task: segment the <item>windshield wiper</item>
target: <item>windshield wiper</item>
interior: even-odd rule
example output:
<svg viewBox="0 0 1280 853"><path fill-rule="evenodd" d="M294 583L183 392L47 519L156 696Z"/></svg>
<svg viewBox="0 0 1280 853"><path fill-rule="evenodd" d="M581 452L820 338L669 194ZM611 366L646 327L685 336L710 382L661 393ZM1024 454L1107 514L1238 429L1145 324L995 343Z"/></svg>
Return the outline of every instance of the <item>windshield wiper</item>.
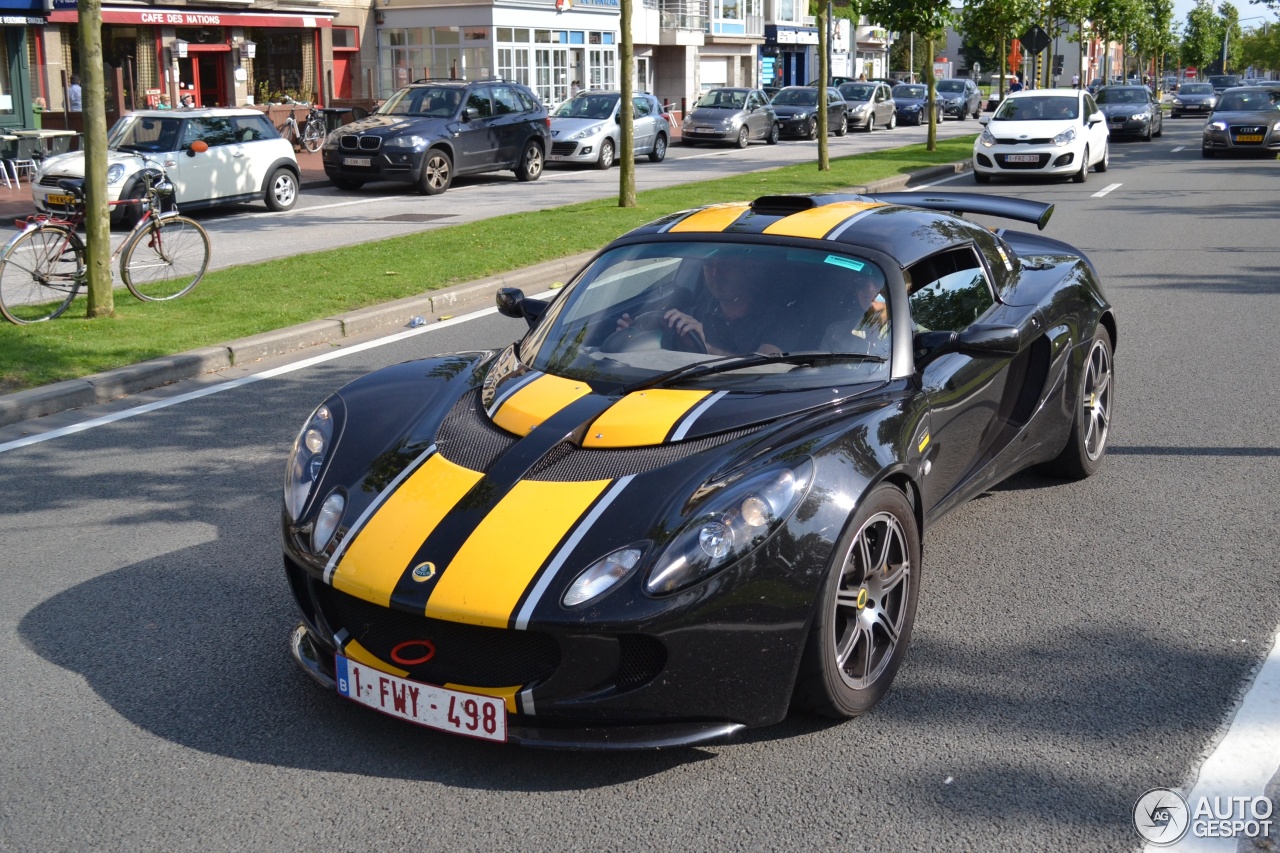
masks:
<svg viewBox="0 0 1280 853"><path fill-rule="evenodd" d="M799 352L769 354L759 353L725 356L707 361L702 361L664 372L623 389L624 394L749 367L775 363L791 363L810 366L820 363L852 361L884 363L886 359L881 356L852 353L839 353L824 351L803 351Z"/></svg>

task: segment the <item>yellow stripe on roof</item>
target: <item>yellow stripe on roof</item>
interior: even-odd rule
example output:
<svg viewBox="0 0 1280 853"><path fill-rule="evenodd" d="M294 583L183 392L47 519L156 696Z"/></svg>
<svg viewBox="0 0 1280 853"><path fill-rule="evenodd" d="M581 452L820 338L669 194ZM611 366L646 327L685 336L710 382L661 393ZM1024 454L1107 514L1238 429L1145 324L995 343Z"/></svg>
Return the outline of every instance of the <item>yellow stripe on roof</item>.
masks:
<svg viewBox="0 0 1280 853"><path fill-rule="evenodd" d="M331 582L335 588L375 604L389 607L391 595L399 580L426 538L455 505L482 477L481 473L456 465L437 454L430 457L401 484L355 535L355 539L339 561Z"/></svg>
<svg viewBox="0 0 1280 853"><path fill-rule="evenodd" d="M669 233L682 232L709 232L718 233L723 231L739 219L744 212L749 208L749 202L740 202L710 206L691 215L669 229Z"/></svg>
<svg viewBox="0 0 1280 853"><path fill-rule="evenodd" d="M680 419L711 392L703 390L650 389L628 394L599 416L590 427L583 442L584 447L592 448L649 446L661 444Z"/></svg>
<svg viewBox="0 0 1280 853"><path fill-rule="evenodd" d="M877 202L863 202L850 201L834 203L789 215L765 228L763 234L819 239L849 218L866 210L884 205Z"/></svg>
<svg viewBox="0 0 1280 853"><path fill-rule="evenodd" d="M506 628L517 604L542 565L611 481L549 482L524 480L518 483L478 525L443 572L426 605L425 616L470 624Z"/></svg>
<svg viewBox="0 0 1280 853"><path fill-rule="evenodd" d="M499 427L517 435L524 436L566 406L581 397L591 393L591 388L585 382L544 374L518 390L500 406L492 419Z"/></svg>

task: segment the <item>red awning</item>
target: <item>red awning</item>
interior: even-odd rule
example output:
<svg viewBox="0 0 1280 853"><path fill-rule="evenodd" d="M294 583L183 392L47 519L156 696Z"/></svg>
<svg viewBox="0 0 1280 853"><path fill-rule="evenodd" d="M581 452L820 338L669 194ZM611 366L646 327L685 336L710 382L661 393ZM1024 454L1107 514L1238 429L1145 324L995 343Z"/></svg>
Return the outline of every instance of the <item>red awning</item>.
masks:
<svg viewBox="0 0 1280 853"><path fill-rule="evenodd" d="M115 9L103 8L102 13L103 24L122 24L189 27L270 27L293 28L328 28L332 26L331 18L323 15L275 14L261 14L253 12L185 11L147 9ZM50 23L74 23L79 20L75 10L56 10L51 12L48 19Z"/></svg>

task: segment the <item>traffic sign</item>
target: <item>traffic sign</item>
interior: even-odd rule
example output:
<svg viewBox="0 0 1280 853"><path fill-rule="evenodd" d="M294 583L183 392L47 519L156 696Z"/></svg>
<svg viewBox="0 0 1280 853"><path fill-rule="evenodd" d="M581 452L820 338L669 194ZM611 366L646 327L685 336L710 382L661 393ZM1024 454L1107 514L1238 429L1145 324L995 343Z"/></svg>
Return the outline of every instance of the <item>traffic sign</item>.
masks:
<svg viewBox="0 0 1280 853"><path fill-rule="evenodd" d="M1019 39L1023 47L1029 52L1035 54L1044 50L1050 45L1050 38L1043 28L1038 25L1033 24Z"/></svg>

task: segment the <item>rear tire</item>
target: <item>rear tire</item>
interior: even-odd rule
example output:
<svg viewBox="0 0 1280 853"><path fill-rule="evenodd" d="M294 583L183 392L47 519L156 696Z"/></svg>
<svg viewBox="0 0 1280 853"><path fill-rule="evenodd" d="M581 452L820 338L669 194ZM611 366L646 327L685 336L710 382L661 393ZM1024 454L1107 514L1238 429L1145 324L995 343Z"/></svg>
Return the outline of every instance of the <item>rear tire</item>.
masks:
<svg viewBox="0 0 1280 853"><path fill-rule="evenodd" d="M851 519L835 550L817 601L794 692L795 706L827 717L848 718L867 712L886 694L904 657L910 638L918 598L921 557L920 538L913 507L899 487L883 482L869 493Z"/></svg>
<svg viewBox="0 0 1280 853"><path fill-rule="evenodd" d="M264 198L266 205L270 210L280 212L292 209L296 203L299 192L298 177L288 169L282 167L275 170L268 182Z"/></svg>
<svg viewBox="0 0 1280 853"><path fill-rule="evenodd" d="M1082 369L1077 395L1074 402L1075 414L1070 435L1065 447L1057 458L1041 466L1045 472L1062 478L1079 480L1089 477L1100 468L1106 453L1113 402L1114 379L1112 342L1108 330L1100 324L1096 329Z"/></svg>
<svg viewBox="0 0 1280 853"><path fill-rule="evenodd" d="M179 297L191 291L204 276L210 257L210 244L208 235L198 223L184 216L172 216L156 221L154 227L147 227L136 233L122 253L120 272L125 285L134 296L143 301L165 301Z"/></svg>
<svg viewBox="0 0 1280 853"><path fill-rule="evenodd" d="M544 156L542 148L537 142L531 140L527 144L514 171L519 181L526 182L536 181L542 175L544 163Z"/></svg>
<svg viewBox="0 0 1280 853"><path fill-rule="evenodd" d="M418 188L421 193L428 196L440 194L446 191L451 185L453 174L451 157L443 149L430 149L426 154L418 184Z"/></svg>
<svg viewBox="0 0 1280 853"><path fill-rule="evenodd" d="M75 232L63 226L47 225L18 235L8 246L0 263L0 313L13 324L25 325L53 319L65 312L77 295L85 266L85 252L83 244Z"/></svg>

